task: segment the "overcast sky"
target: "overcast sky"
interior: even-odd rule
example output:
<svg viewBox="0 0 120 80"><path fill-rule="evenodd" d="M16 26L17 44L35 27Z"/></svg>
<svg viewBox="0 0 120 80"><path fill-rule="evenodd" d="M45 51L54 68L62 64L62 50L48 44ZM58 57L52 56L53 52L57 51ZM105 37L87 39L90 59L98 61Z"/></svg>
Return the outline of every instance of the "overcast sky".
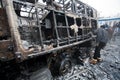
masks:
<svg viewBox="0 0 120 80"><path fill-rule="evenodd" d="M91 6L95 8L95 10L96 8L99 13L100 11L100 16L106 16L104 17L113 16L119 13L120 15L120 0L80 0L85 3L86 3Z"/></svg>

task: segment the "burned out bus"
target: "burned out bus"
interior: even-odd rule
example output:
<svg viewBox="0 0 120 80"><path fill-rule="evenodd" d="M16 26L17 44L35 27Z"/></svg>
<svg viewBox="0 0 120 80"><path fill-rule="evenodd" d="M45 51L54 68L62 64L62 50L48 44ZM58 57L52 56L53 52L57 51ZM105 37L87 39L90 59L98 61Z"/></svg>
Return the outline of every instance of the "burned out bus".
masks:
<svg viewBox="0 0 120 80"><path fill-rule="evenodd" d="M3 75L6 80L12 80L16 79L15 76L18 77L23 76L28 76L27 74L37 69L33 67L39 67L43 64L47 66L53 75L57 74L61 75L68 71L68 70L72 65L72 60L74 57L79 61L80 61L79 56L81 56L81 54L86 54L92 46L93 36L92 31L96 29L97 29L97 11L93 8L86 4L78 0L0 0L0 77L3 77Z"/></svg>

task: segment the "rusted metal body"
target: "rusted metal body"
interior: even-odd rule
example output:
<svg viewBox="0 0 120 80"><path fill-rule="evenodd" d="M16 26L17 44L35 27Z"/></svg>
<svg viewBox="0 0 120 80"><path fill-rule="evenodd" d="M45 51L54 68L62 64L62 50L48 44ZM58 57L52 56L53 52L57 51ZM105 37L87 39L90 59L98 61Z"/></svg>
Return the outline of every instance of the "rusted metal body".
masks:
<svg viewBox="0 0 120 80"><path fill-rule="evenodd" d="M50 5L48 6L44 4L36 2L30 0L30 4L28 0L28 2L24 2L24 0L6 0L0 2L4 5L0 8L0 38L0 57L1 61L3 59L7 60L15 58L20 58L21 60L25 60L29 58L30 57L41 55L68 48L69 47L76 46L91 40L92 39L91 32L93 30L97 28L97 15L96 10L89 6L77 0L65 0L67 1L62 0L58 0L56 5ZM59 9L54 8L59 4ZM11 48L11 51L9 51L9 48Z"/></svg>
<svg viewBox="0 0 120 80"><path fill-rule="evenodd" d="M13 45L13 41L9 38L11 37L10 33L11 35L9 25L7 19L7 17L5 9L0 8L0 59L6 60L9 59L7 60L12 59L13 59L14 55L13 57L13 51L14 50L10 49Z"/></svg>
<svg viewBox="0 0 120 80"><path fill-rule="evenodd" d="M45 64L47 64L47 66L50 70L52 74L52 75L61 74L61 75L68 71L68 70L72 65L71 66L72 60L71 62L72 58L79 59L76 61L81 61L81 55L85 54L89 51L92 46L92 41L95 37L92 33L93 30L97 29L97 11L93 8L86 4L85 4L78 0L38 0L0 0L0 71L1 69L0 75L7 76L5 80L16 80L14 76L15 75L19 74L21 79L22 80L24 75L25 78L29 76L28 74L29 72L34 70L34 66L40 68L40 64L41 62ZM39 65L35 65L39 63Z"/></svg>

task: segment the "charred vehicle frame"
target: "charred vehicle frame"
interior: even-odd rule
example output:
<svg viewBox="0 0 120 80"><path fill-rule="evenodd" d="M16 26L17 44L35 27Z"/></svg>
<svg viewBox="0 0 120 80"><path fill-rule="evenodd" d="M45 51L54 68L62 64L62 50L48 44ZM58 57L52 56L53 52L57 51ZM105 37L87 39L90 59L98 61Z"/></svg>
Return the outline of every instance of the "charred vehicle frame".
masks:
<svg viewBox="0 0 120 80"><path fill-rule="evenodd" d="M70 67L71 67L72 63L71 59L74 55L75 56L79 59L80 54L82 53L86 54L89 49L87 49L92 47L92 40L95 38L92 33L93 30L97 29L97 11L93 8L86 4L85 4L78 0L56 0L56 2L53 0L45 0L38 2L38 0L0 0L1 5L0 6L0 64L1 70L0 74L5 74L12 76L16 74L20 74L24 75L29 76L26 72L32 71L32 66L36 66L39 64L43 63L47 64L48 67L53 75L57 74L56 73L61 75L67 72ZM15 72L15 70L19 72L17 72L12 74L8 72ZM14 78L8 77L8 79L12 79ZM31 66L31 68L28 68L28 66ZM10 68L13 67L14 69ZM48 2L51 1L50 3Z"/></svg>

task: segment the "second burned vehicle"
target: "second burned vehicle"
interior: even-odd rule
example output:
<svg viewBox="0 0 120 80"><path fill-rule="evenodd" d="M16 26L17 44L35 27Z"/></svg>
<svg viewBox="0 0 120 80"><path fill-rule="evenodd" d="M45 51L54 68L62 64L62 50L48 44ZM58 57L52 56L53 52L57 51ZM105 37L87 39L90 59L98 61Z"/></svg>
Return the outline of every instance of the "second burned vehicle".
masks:
<svg viewBox="0 0 120 80"><path fill-rule="evenodd" d="M80 60L81 54L89 52L88 48L92 47L91 43L93 38L92 35L92 31L96 29L97 29L97 11L93 8L85 4L78 0L56 0L56 2L53 0L44 0L39 2L36 0L0 0L0 23L0 64L1 74L6 74L3 76L11 76L6 78L9 79L13 79L13 76L17 73L26 75L24 71L28 73L31 71L34 71L33 66L36 67L36 64L45 63L43 64L47 65L53 75L57 74L56 73L61 75L67 72L70 67L71 69L72 62L72 58L74 57L78 59L79 62ZM9 66L10 67L5 67L5 66ZM50 3L49 5L49 1L51 1Z"/></svg>

